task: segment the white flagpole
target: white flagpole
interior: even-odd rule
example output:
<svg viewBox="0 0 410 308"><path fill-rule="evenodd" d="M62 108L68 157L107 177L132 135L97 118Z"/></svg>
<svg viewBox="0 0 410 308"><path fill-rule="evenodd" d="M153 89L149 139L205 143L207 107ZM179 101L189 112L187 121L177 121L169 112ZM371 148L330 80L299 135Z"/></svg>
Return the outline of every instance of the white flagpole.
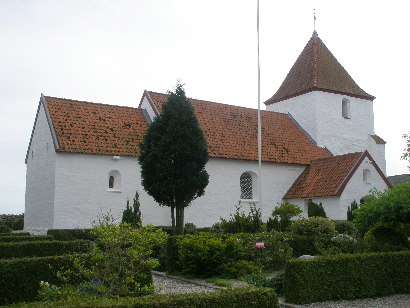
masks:
<svg viewBox="0 0 410 308"><path fill-rule="evenodd" d="M262 151L261 140L261 121L260 100L260 69L259 48L259 0L257 0L257 42L258 48L257 46L258 68L258 162L259 166L258 185L258 189L259 207L262 214L262 208L262 172L261 155Z"/></svg>

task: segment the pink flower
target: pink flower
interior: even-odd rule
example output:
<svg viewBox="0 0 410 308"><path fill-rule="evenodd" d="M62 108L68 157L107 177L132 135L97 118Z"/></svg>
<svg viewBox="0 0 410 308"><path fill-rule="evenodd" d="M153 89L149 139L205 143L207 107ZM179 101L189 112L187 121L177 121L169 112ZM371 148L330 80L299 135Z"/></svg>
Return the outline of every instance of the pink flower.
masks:
<svg viewBox="0 0 410 308"><path fill-rule="evenodd" d="M264 242L259 242L255 244L255 247L258 248L265 248Z"/></svg>

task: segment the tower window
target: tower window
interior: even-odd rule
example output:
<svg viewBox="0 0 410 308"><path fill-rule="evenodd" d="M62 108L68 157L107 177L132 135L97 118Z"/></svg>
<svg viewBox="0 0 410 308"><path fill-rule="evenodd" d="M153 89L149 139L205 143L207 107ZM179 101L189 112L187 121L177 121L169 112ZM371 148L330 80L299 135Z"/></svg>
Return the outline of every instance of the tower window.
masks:
<svg viewBox="0 0 410 308"><path fill-rule="evenodd" d="M366 169L364 170L363 171L363 182L368 183L370 183L371 179L371 174L370 170Z"/></svg>
<svg viewBox="0 0 410 308"><path fill-rule="evenodd" d="M350 101L348 99L344 98L343 97L342 104L342 114L343 118L350 119L351 116L350 111Z"/></svg>
<svg viewBox="0 0 410 308"><path fill-rule="evenodd" d="M111 170L108 175L108 189L111 190L116 191L120 191L121 187L121 175L119 171L117 170Z"/></svg>

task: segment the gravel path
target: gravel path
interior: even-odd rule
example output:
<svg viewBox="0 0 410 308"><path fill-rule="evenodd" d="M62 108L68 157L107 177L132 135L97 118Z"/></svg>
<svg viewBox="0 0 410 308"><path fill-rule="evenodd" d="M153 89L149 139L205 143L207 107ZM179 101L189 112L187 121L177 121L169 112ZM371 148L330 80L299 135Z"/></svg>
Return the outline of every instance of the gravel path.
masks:
<svg viewBox="0 0 410 308"><path fill-rule="evenodd" d="M175 293L173 294L180 293L186 293L207 292L211 292L220 288L213 285L205 282L201 283L199 280L193 281L189 281L188 279L184 279L179 277L177 278L173 276L169 277L163 273L157 272L153 272L153 281L155 288L155 292L158 294Z"/></svg>

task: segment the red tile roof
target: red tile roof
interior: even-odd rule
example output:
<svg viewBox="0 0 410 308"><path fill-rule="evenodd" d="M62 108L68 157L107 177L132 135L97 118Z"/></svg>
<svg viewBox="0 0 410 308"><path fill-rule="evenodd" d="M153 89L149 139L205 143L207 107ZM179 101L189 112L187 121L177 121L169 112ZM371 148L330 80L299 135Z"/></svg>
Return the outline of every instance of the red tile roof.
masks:
<svg viewBox="0 0 410 308"><path fill-rule="evenodd" d="M306 198L332 196L340 196L351 177L357 169L361 162L367 157L374 162L373 159L367 151L363 152L351 153L312 161L310 165L306 168L296 180L283 198L286 199ZM375 162L373 165L388 187L392 187Z"/></svg>
<svg viewBox="0 0 410 308"><path fill-rule="evenodd" d="M318 36L315 33L308 42L287 75L277 92L269 99L264 104L269 105L281 101L312 91L316 90L334 93L344 94L369 100L373 100L375 97L367 93L359 87L348 73L333 55Z"/></svg>
<svg viewBox="0 0 410 308"><path fill-rule="evenodd" d="M45 97L47 107L58 143L58 151L65 152L135 156L139 154L139 144L142 140L148 125L147 121L141 109L92 103L52 97Z"/></svg>
<svg viewBox="0 0 410 308"><path fill-rule="evenodd" d="M229 105L194 99L190 99L201 127L207 140L209 156L217 158L225 158L251 160L258 160L257 133L257 110L248 108ZM331 156L330 152L323 148L316 146L289 116L285 114L266 111L262 111L262 161L301 164L309 164L311 160L327 157ZM149 97L161 113L162 107L167 101L169 95L146 91L144 95L149 95Z"/></svg>

